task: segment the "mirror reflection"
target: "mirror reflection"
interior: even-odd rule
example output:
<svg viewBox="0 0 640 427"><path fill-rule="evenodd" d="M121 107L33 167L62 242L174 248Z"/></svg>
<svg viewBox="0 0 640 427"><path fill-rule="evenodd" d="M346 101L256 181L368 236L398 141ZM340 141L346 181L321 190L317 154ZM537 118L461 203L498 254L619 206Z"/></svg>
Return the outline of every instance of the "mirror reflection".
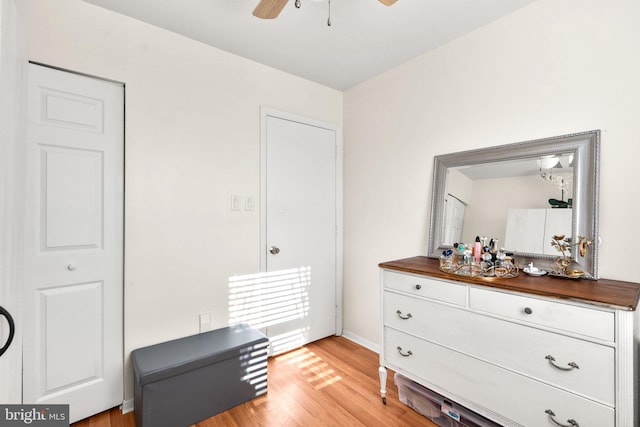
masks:
<svg viewBox="0 0 640 427"><path fill-rule="evenodd" d="M452 167L447 170L442 244L449 247L458 242L473 242L479 234L485 243L493 240L498 247L503 247L510 251L535 254L555 255L555 250L550 244L552 233L571 235L573 190L573 154L567 153L537 158Z"/></svg>

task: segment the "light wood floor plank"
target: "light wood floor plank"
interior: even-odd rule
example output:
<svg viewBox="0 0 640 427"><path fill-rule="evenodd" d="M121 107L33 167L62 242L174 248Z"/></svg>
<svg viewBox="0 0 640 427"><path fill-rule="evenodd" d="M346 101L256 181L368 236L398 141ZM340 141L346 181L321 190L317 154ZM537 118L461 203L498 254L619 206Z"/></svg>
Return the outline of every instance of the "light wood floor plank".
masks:
<svg viewBox="0 0 640 427"><path fill-rule="evenodd" d="M379 392L378 365L379 361L378 354L342 337L329 337L276 357L270 358L268 364L268 393L260 397L202 421L190 427L296 427L355 426L372 427L376 426L395 427L437 427L432 422L398 401L397 389L393 382L393 372L389 372L387 384L387 405L382 404ZM74 427L135 427L135 418L133 413L122 415L118 407L72 425Z"/></svg>

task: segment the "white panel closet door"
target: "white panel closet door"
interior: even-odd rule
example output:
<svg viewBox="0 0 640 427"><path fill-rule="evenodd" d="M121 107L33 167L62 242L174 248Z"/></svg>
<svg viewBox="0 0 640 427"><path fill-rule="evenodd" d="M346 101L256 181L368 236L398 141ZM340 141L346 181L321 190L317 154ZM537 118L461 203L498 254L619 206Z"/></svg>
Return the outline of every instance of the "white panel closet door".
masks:
<svg viewBox="0 0 640 427"><path fill-rule="evenodd" d="M70 417L72 422L121 404L123 399L123 165L124 87L114 83L30 64L28 88L27 177L24 270L24 342L23 403L70 403Z"/></svg>

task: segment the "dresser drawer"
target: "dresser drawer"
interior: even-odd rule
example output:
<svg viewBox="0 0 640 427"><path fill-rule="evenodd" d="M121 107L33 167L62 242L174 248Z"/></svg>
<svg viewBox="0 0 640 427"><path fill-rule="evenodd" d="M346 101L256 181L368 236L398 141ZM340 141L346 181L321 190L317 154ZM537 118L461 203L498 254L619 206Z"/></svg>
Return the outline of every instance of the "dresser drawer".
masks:
<svg viewBox="0 0 640 427"><path fill-rule="evenodd" d="M522 321L532 324L549 327L585 336L613 342L615 331L614 312L575 306L543 300L535 298L476 288L471 287L469 297L469 306L473 309Z"/></svg>
<svg viewBox="0 0 640 427"><path fill-rule="evenodd" d="M386 289L392 289L405 292L424 297L459 305L466 305L467 286L460 285L449 282L442 281L406 273L400 273L384 270L383 273L383 284Z"/></svg>
<svg viewBox="0 0 640 427"><path fill-rule="evenodd" d="M557 386L613 406L615 399L615 353L613 348L535 328L445 305L391 292L383 292L383 321L385 325L484 360L489 362Z"/></svg>
<svg viewBox="0 0 640 427"><path fill-rule="evenodd" d="M414 377L421 378L422 383L468 406L473 410L475 405L493 412L497 422L503 417L523 426L554 426L547 411L553 411L557 422L568 424L566 420L573 419L582 427L613 427L615 423L615 412L612 408L488 363L483 361L390 328L384 328L384 352L385 364L401 373L409 373Z"/></svg>

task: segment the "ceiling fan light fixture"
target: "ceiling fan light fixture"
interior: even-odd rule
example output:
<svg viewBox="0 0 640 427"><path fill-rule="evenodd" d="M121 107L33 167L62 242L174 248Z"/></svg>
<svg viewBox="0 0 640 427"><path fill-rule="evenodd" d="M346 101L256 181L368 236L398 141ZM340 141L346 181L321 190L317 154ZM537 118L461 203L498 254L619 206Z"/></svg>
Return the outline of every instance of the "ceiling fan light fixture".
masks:
<svg viewBox="0 0 640 427"><path fill-rule="evenodd" d="M284 7L287 4L288 0L261 0L253 11L253 15L262 19L273 19L277 18ZM397 0L378 0L386 6L391 6L397 2ZM295 0L295 4L296 8L300 8L301 0ZM327 0L308 0L312 2L321 2ZM331 25L330 16L326 24ZM330 0L328 0L329 8L329 15L330 13Z"/></svg>
<svg viewBox="0 0 640 427"><path fill-rule="evenodd" d="M558 157L554 156L549 156L551 157L543 157L538 160L538 164L541 169L548 169L557 168L560 164L560 168L562 167L560 163L560 159Z"/></svg>

